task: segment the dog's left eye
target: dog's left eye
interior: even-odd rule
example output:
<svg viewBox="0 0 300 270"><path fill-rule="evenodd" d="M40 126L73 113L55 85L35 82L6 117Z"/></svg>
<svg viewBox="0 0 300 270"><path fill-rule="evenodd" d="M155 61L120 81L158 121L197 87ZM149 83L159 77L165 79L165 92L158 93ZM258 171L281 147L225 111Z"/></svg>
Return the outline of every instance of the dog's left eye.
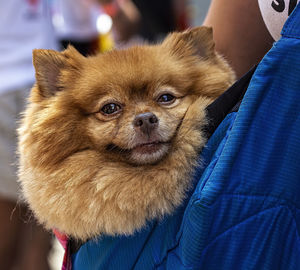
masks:
<svg viewBox="0 0 300 270"><path fill-rule="evenodd" d="M158 103L166 104L170 104L174 102L176 98L173 95L169 94L164 94L160 96L157 100Z"/></svg>
<svg viewBox="0 0 300 270"><path fill-rule="evenodd" d="M121 106L117 104L113 103L110 103L105 105L101 108L101 112L106 115L111 115L116 113L121 110Z"/></svg>

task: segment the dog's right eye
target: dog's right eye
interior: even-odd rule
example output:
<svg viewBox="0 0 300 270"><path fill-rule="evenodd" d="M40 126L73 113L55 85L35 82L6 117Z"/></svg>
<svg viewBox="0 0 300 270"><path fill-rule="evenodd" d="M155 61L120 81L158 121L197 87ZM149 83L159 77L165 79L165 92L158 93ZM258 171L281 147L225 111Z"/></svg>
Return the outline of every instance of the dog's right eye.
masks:
<svg viewBox="0 0 300 270"><path fill-rule="evenodd" d="M110 103L105 105L101 108L101 112L105 115L110 115L115 114L121 110L121 106L118 104L112 103Z"/></svg>
<svg viewBox="0 0 300 270"><path fill-rule="evenodd" d="M174 102L176 98L172 95L167 93L162 95L158 98L158 100L157 101L162 104L170 104Z"/></svg>

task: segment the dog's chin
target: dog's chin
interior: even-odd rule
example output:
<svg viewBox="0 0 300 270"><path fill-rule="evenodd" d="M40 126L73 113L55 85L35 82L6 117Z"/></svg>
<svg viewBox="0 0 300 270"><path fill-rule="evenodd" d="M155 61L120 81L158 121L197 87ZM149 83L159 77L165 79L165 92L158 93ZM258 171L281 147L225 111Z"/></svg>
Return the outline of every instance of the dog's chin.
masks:
<svg viewBox="0 0 300 270"><path fill-rule="evenodd" d="M158 142L160 143L151 143L139 145L130 150L129 158L130 162L134 164L139 165L155 164L161 161L166 155L169 151L171 146L170 147L170 143L164 143Z"/></svg>

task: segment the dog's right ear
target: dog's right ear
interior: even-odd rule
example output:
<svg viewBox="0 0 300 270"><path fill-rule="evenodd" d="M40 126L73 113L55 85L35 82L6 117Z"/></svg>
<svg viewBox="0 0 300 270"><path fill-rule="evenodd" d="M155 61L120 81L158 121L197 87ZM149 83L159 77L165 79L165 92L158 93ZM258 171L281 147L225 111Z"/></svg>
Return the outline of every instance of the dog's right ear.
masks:
<svg viewBox="0 0 300 270"><path fill-rule="evenodd" d="M213 40L213 33L212 28L203 26L192 28L182 32L176 32L169 34L163 42L163 46L169 49L171 53L180 57L183 57L187 55L194 55L206 59L215 57L215 44Z"/></svg>
<svg viewBox="0 0 300 270"><path fill-rule="evenodd" d="M38 89L39 93L42 97L47 98L55 95L59 91L64 90L64 85L62 77L68 73L73 74L74 77L79 72L80 68L80 63L84 58L76 49L70 46L64 51L60 52L52 50L37 49L33 50L33 63L35 70L36 82Z"/></svg>

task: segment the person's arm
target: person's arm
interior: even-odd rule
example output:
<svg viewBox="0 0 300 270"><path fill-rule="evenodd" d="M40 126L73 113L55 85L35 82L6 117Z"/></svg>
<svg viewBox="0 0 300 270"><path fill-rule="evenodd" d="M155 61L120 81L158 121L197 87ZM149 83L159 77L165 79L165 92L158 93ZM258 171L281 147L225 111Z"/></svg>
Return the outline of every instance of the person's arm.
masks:
<svg viewBox="0 0 300 270"><path fill-rule="evenodd" d="M204 25L213 27L214 37L216 44L216 50L223 55L228 60L235 71L238 79L254 65L257 64L271 47L274 42L263 21L259 8L257 0L212 0L212 2L206 18L204 22Z"/></svg>

